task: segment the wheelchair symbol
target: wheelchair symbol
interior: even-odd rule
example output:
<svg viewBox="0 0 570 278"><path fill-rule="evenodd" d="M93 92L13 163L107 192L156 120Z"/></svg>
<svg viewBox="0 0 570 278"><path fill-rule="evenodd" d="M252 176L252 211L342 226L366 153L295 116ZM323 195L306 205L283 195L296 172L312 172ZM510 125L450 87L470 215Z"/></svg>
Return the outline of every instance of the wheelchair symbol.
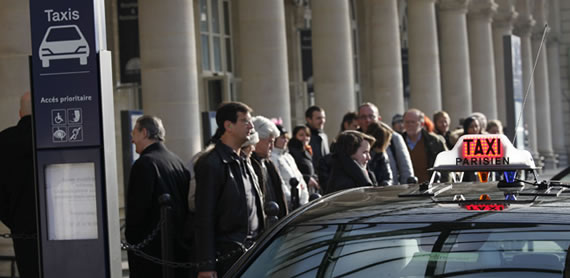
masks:
<svg viewBox="0 0 570 278"><path fill-rule="evenodd" d="M51 111L52 119L52 125L65 125L66 123L66 110L64 109L55 109Z"/></svg>

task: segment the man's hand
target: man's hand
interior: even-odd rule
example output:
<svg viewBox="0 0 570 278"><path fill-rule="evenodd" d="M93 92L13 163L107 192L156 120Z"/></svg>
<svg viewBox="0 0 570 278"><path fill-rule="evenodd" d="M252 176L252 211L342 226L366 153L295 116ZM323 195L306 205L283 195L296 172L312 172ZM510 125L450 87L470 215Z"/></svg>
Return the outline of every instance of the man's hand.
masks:
<svg viewBox="0 0 570 278"><path fill-rule="evenodd" d="M207 271L205 272L199 272L198 274L198 278L217 278L217 272L215 271Z"/></svg>

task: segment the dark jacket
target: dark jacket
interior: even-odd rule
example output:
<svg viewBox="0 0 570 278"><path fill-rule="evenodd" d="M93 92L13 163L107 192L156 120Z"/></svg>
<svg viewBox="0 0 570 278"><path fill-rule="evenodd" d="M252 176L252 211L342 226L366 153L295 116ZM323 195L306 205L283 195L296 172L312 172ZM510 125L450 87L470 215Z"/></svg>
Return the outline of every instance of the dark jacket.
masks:
<svg viewBox="0 0 570 278"><path fill-rule="evenodd" d="M310 129L311 135L309 143L311 147L313 152L312 159L314 168L317 169L322 158L330 152L329 147L328 136L321 130L314 129L307 124Z"/></svg>
<svg viewBox="0 0 570 278"><path fill-rule="evenodd" d="M279 214L276 216L281 219L288 214L288 208L287 203L283 189L282 185L283 181L275 166L271 160L267 159L263 159L256 155L255 151L251 157L251 161L254 171L258 178L258 182L260 186L264 196L264 202L275 201L279 206ZM265 175L264 174L263 168L266 168L269 176ZM270 188L268 185L268 181L271 186Z"/></svg>
<svg viewBox="0 0 570 278"><path fill-rule="evenodd" d="M32 125L31 116L25 116L20 119L17 125L4 130L0 134L0 145L3 149L3 157L0 161L0 220L10 229L12 234L29 235L37 234L36 213L35 188L33 154L34 150L32 136ZM37 240L31 239L13 239L16 259L21 278L34 278L39 276Z"/></svg>
<svg viewBox="0 0 570 278"><path fill-rule="evenodd" d="M427 158L428 165L428 169L433 167L436 158L439 153L443 151L447 151L448 149L445 142L443 138L433 133L429 132L422 128L421 132L422 136L421 140L423 140L425 147ZM448 174L444 174L442 177L442 181L446 181L449 179ZM407 133L404 133L403 136L407 142Z"/></svg>
<svg viewBox="0 0 570 278"><path fill-rule="evenodd" d="M226 261L224 266L216 265L215 258L220 255L225 255L229 250L225 246L236 246L244 243L249 232L248 219L248 211L241 169L248 169L242 166L244 161L228 146L219 141L213 149L203 154L197 161L195 165L196 181L196 190L195 199L196 207L194 233L196 260L204 263L197 271L218 271L218 276L221 277L226 267L239 257ZM260 188L253 183L255 188L257 212L261 233L263 226L264 217L262 203L263 198ZM253 181L253 176L248 170L246 174Z"/></svg>
<svg viewBox="0 0 570 278"><path fill-rule="evenodd" d="M393 178L389 162L388 157L385 152L378 153L371 151L372 159L368 162L368 167L374 174L379 185L384 186L389 185L393 185Z"/></svg>
<svg viewBox="0 0 570 278"><path fill-rule="evenodd" d="M451 141L451 133L452 132L448 131L444 134L438 133L435 134L442 136L444 138L446 146L448 149L449 150L453 148L453 145Z"/></svg>
<svg viewBox="0 0 570 278"><path fill-rule="evenodd" d="M353 159L346 155L335 153L332 157L332 170L326 192L327 194L346 189L358 187L371 186L376 186L377 184L374 174L368 170L359 166Z"/></svg>
<svg viewBox="0 0 570 278"><path fill-rule="evenodd" d="M300 141L292 137L288 144L288 148L290 153L294 159L300 172L301 172L306 183L308 184L311 177L317 180L317 177L314 169L313 162L311 155L304 147L303 142Z"/></svg>
<svg viewBox="0 0 570 278"><path fill-rule="evenodd" d="M127 190L126 217L126 224L125 235L128 242L132 244L137 244L143 241L157 226L160 220L160 207L158 199L163 194L170 193L172 210L172 216L173 251L175 261L184 261L188 259L188 251L183 240L184 230L184 224L187 216L188 206L188 192L190 177L190 173L179 158L165 147L160 141L149 146L142 151L141 155L132 166ZM162 277L162 266L151 262L136 255L129 251L129 261L130 277ZM141 251L156 257L162 257L160 233ZM177 269L176 277L184 277L184 269Z"/></svg>

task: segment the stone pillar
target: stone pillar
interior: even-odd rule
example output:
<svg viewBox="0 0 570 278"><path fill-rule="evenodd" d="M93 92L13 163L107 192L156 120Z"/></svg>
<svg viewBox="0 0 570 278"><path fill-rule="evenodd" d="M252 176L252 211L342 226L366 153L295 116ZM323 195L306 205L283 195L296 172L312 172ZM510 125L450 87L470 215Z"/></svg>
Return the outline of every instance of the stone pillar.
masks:
<svg viewBox="0 0 570 278"><path fill-rule="evenodd" d="M494 0L499 5L493 19L493 44L494 54L496 85L497 113L498 119L502 122L504 126L517 124L507 122L507 117L506 110L507 105L505 85L505 77L503 36L508 35L512 35L514 21L518 15L513 6L514 0Z"/></svg>
<svg viewBox="0 0 570 278"><path fill-rule="evenodd" d="M467 117L472 111L472 106L469 51L466 16L469 0L444 0L439 2L439 25L441 58L442 86L442 98L443 108L450 115L451 121L450 125L453 129L459 122L459 119Z"/></svg>
<svg viewBox="0 0 570 278"><path fill-rule="evenodd" d="M564 135L564 128L558 128L564 126L563 115L563 102L561 86L560 63L560 9L559 0L551 0L550 4L549 23L552 29L549 35L547 47L548 67L550 91L550 107L552 127L552 137L553 149L558 158L561 165L568 165L568 155L565 148Z"/></svg>
<svg viewBox="0 0 570 278"><path fill-rule="evenodd" d="M366 0L365 4L367 28L369 29L367 33L370 37L368 41L371 54L369 58L370 67L367 69L370 73L371 77L371 88L363 94L363 101L371 102L377 105L381 114L386 119L390 119L395 113L404 113L403 84L402 73L401 54L397 0L387 0L383 1L371 0Z"/></svg>
<svg viewBox="0 0 570 278"><path fill-rule="evenodd" d="M470 2L468 17L468 28L471 75L473 111L485 114L488 119L497 119L497 115L495 74L492 31L491 25L492 21L492 17L498 7L493 0L478 0Z"/></svg>
<svg viewBox="0 0 570 278"><path fill-rule="evenodd" d="M544 6L548 4L543 0L535 0L534 11L536 22L532 35L532 43L533 61L537 61L534 77L535 87L535 103L537 127L537 135L538 150L541 155L545 157L545 168L556 168L556 161L552 146L552 132L551 128L552 124L550 115L551 111L550 106L550 94L546 48L546 40L541 46L546 20Z"/></svg>
<svg viewBox="0 0 570 278"><path fill-rule="evenodd" d="M241 0L236 2L239 12L241 70L242 88L241 99L253 108L254 114L272 118L283 118L284 126L290 129L291 125L291 112L289 88L289 80L287 64L287 52L284 1L248 0Z"/></svg>
<svg viewBox="0 0 570 278"><path fill-rule="evenodd" d="M349 15L349 2L345 0L311 0L312 10L312 26L314 83L316 104L324 108L327 118L327 122L325 126L325 131L331 140L338 134L340 123L345 112L356 110L355 98L351 27Z"/></svg>
<svg viewBox="0 0 570 278"><path fill-rule="evenodd" d="M535 103L534 82L531 82L531 74L534 63L531 44L531 28L535 25L535 21L529 11L529 0L517 0L516 4L516 8L519 13L515 26L515 32L521 39L521 52L523 80L523 95L529 93L526 96L526 102L523 108L523 113L524 125L528 132L528 149L532 154L538 164L540 164L537 143L537 137Z"/></svg>
<svg viewBox="0 0 570 278"><path fill-rule="evenodd" d="M10 126L16 125L19 119L19 102L21 95L25 92L30 90L29 67L29 62L28 58L31 53L31 39L29 9L29 1L11 0L0 1L0 37L0 71L0 130L2 130Z"/></svg>
<svg viewBox="0 0 570 278"><path fill-rule="evenodd" d="M193 4L193 0L168 0L164 1L143 0L139 2L139 22L142 86L142 101L144 113L161 117L166 130L166 145L184 161L189 161L193 155L201 149L201 135L198 97L196 51Z"/></svg>
<svg viewBox="0 0 570 278"><path fill-rule="evenodd" d="M410 93L409 108L417 108L430 115L437 110L441 110L441 88L439 58L438 39L435 10L435 0L408 0L408 19L409 63L410 85Z"/></svg>

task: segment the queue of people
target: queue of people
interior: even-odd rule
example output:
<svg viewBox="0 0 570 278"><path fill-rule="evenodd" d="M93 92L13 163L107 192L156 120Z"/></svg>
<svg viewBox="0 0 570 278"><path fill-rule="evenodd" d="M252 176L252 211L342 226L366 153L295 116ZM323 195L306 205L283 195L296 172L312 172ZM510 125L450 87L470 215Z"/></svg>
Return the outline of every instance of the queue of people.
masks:
<svg viewBox="0 0 570 278"><path fill-rule="evenodd" d="M150 141L139 147L138 140L154 134L148 125L138 122L133 133L133 140L142 159L135 164L128 192L127 215L127 240L138 241L141 237L133 235L147 233L156 219L151 217L152 221L132 216L137 214L156 215L156 208L150 201L144 202L137 199L141 191L160 192L170 191L177 196L189 193L189 199L177 198L180 202L176 208L178 217L186 216L182 227L177 227L178 232L191 235L188 243L178 245L187 248L187 258L199 263L193 275L199 277L221 277L239 257L243 251L253 245L266 228L272 224L271 219L283 217L319 194L330 194L340 190L366 186L390 186L396 184L426 182L431 178L428 169L432 168L437 154L452 147L461 134L478 134L485 130L486 120L482 114L475 114L463 120L461 129L450 130L450 117L444 110L434 113L433 121L418 109L410 109L403 114L392 117L391 127L383 122L377 107L371 103L363 103L356 112L349 112L343 117L339 133L331 142L323 130L326 120L325 110L315 105L306 110L306 125L295 126L290 134L284 127L263 116L252 117L253 110L243 103L232 102L221 105L216 114L217 130L208 147L193 158L192 169L187 173L173 154L167 153L160 138L149 137ZM177 166L172 169L161 170L159 160L148 160L148 148L164 151ZM141 263L141 258L130 259L131 277L147 277L136 273L150 273L152 262ZM140 180L137 169L146 161L146 176L153 172L150 163L157 163L153 176ZM157 178L174 174L177 179L169 178L167 183ZM217 259L225 254L233 254L223 260ZM493 121L493 129L500 129L500 125ZM149 253L159 256L149 245ZM270 217L269 210L276 214ZM187 275L182 270L179 275ZM159 123L155 117L149 117Z"/></svg>

